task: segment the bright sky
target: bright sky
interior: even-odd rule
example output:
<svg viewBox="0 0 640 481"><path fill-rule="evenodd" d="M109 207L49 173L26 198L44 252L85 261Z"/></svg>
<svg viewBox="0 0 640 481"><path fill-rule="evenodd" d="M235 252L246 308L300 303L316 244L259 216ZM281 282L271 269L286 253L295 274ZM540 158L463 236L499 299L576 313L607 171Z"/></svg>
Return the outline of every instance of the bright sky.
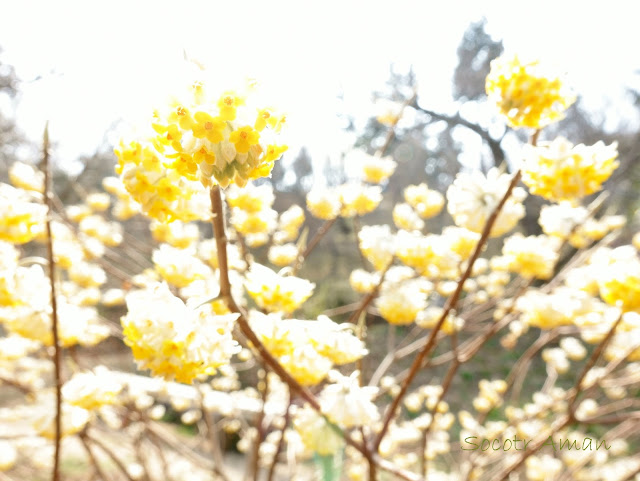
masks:
<svg viewBox="0 0 640 481"><path fill-rule="evenodd" d="M95 150L113 121L139 114L142 107L163 98L163 82L174 77L185 50L215 72L254 75L280 98L276 104L288 112L291 151L306 144L315 160L335 154L351 140L342 135L336 113L341 108L361 116L371 111L371 92L385 84L391 62L404 66L413 65L419 79L421 104L437 110L446 110L450 100L450 81L457 59L455 51L468 23L486 15L490 34L503 39L507 50L540 58L569 72L575 88L593 108L600 108L610 97L619 98L624 84L638 83L640 34L636 24L640 7L631 2L539 1L534 2L426 1L377 1L268 2L264 1L190 2L123 2L33 2L0 0L0 42L3 62L14 65L24 82L16 113L19 124L30 137L39 140L46 119L50 120L51 136L58 146L56 157L67 160ZM619 115L623 117L631 110L618 102ZM342 108L336 98L343 91L345 102Z"/></svg>

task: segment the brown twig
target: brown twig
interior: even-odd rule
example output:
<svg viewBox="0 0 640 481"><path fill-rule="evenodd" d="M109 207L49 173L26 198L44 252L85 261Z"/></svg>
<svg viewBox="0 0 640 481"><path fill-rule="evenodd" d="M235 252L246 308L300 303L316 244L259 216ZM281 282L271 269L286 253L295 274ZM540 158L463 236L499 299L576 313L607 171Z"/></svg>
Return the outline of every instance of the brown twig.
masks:
<svg viewBox="0 0 640 481"><path fill-rule="evenodd" d="M123 463L115 454L111 449L98 439L85 433L84 436L86 441L89 441L94 444L101 449L104 453L108 455L109 457L116 465L128 481L134 481L134 480L127 470Z"/></svg>
<svg viewBox="0 0 640 481"><path fill-rule="evenodd" d="M278 458L278 455L282 449L285 439L285 432L289 423L291 407L293 401L293 397L289 393L289 401L285 413L281 435L275 450L274 456L269 468L267 476L266 481L273 481L274 476Z"/></svg>
<svg viewBox="0 0 640 481"><path fill-rule="evenodd" d="M575 421L575 406L578 397L582 390L582 383L587 374L597 362L608 343L613 336L618 326L622 320L623 316L622 311L617 319L609 330L606 336L598 345L588 360L577 380L568 401L568 405L569 417L571 421Z"/></svg>
<svg viewBox="0 0 640 481"><path fill-rule="evenodd" d="M224 481L230 481L224 469L224 461L217 429L215 425L215 419L212 413L205 409L202 396L201 397L200 402L206 429L208 433L211 446L211 451L214 463L214 473L219 475Z"/></svg>
<svg viewBox="0 0 640 481"><path fill-rule="evenodd" d="M320 241L326 234L336 221L337 221L338 217L332 219L326 220L316 233L304 250L297 257L293 267L293 272L294 274L299 271L299 270L306 259Z"/></svg>
<svg viewBox="0 0 640 481"><path fill-rule="evenodd" d="M85 436L81 434L79 437L81 441L89 459L91 464L97 475L100 480L105 481L109 481L100 467L98 462Z"/></svg>
<svg viewBox="0 0 640 481"><path fill-rule="evenodd" d="M49 142L48 123L45 129L43 139L43 155L42 164L44 172L44 197L47 208L47 214L45 222L47 238L46 243L48 262L48 271L51 288L50 295L52 324L51 325L54 353L53 357L54 367L54 378L56 399L55 410L55 418L54 461L52 477L53 481L59 481L60 477L61 420L62 401L61 356L61 350L58 331L58 323L57 300L55 281L55 262L53 250L53 244L51 224L51 216L53 211L52 202L52 186L51 169L49 160Z"/></svg>
<svg viewBox="0 0 640 481"><path fill-rule="evenodd" d="M248 468L247 477L257 481L260 470L260 449L264 436L264 428L265 410L268 394L269 394L268 369L264 369L264 378L261 387L261 407L255 418L256 436L251 459Z"/></svg>

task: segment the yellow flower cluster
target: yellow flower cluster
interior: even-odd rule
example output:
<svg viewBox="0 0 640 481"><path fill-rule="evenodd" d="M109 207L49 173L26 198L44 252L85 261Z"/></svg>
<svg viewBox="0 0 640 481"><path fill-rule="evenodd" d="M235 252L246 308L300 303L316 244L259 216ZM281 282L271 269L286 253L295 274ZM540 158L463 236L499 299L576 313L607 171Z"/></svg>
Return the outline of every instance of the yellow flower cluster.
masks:
<svg viewBox="0 0 640 481"><path fill-rule="evenodd" d="M490 101L496 104L500 113L505 116L509 125L514 128L526 127L535 129L539 129L563 118L564 112L575 100L575 96L564 84L561 78L547 75L542 70L538 62L523 63L516 57L509 58L503 56L492 61L490 72L486 79L486 91Z"/></svg>
<svg viewBox="0 0 640 481"><path fill-rule="evenodd" d="M246 275L245 287L250 296L254 299L258 306L270 312L278 312L291 313L297 309L310 297L316 285L306 280L293 276L283 276L260 264L253 263Z"/></svg>
<svg viewBox="0 0 640 481"><path fill-rule="evenodd" d="M426 219L436 216L440 213L444 205L444 196L437 191L429 189L426 183L423 183L418 185L410 185L405 188L403 193L405 200L418 214L421 218Z"/></svg>
<svg viewBox="0 0 640 481"><path fill-rule="evenodd" d="M398 325L405 325L414 322L420 311L426 308L427 304L427 299L426 294L422 291L418 282L412 282L410 281L383 288L375 303L382 317L391 324Z"/></svg>
<svg viewBox="0 0 640 481"><path fill-rule="evenodd" d="M493 408L502 405L502 396L505 392L507 388L507 383L503 380L499 380L489 381L484 379L479 382L479 394L473 401L473 405L476 410L483 413L489 412Z"/></svg>
<svg viewBox="0 0 640 481"><path fill-rule="evenodd" d="M296 240L300 232L300 229L304 223L305 219L304 210L299 206L294 204L285 211L280 214L276 231L273 236L273 240L275 244L280 244L291 241Z"/></svg>
<svg viewBox="0 0 640 481"><path fill-rule="evenodd" d="M0 323L10 332L49 346L53 344L51 328L50 284L40 265L34 265L29 267L18 267L2 269L0 276ZM95 345L107 337L109 333L108 328L98 322L98 316L95 308L78 305L62 295L58 297L59 336L61 345L66 347L78 344L89 346Z"/></svg>
<svg viewBox="0 0 640 481"><path fill-rule="evenodd" d="M54 396L52 392L47 392L39 395L35 404L32 408L33 411L32 418L33 427L39 435L47 439L52 440L56 438L56 411L50 408L54 403ZM61 408L61 437L71 436L81 431L87 424L90 420L90 412L82 407L63 402Z"/></svg>
<svg viewBox="0 0 640 481"><path fill-rule="evenodd" d="M565 287L561 287L549 294L544 293L538 290L530 289L516 301L516 309L522 313L522 321L527 325L546 330L565 325L571 325L580 316L584 316L594 309L594 299L583 291Z"/></svg>
<svg viewBox="0 0 640 481"><path fill-rule="evenodd" d="M199 240L200 232L198 226L194 223L184 223L178 220L168 224L155 221L151 221L150 228L153 237L157 242L164 243L176 248L183 249L187 248L195 244Z"/></svg>
<svg viewBox="0 0 640 481"><path fill-rule="evenodd" d="M382 200L382 189L378 186L368 186L363 184L353 183L340 185L339 190L341 206L340 216L349 218L356 216L362 216L375 210Z"/></svg>
<svg viewBox="0 0 640 481"><path fill-rule="evenodd" d="M116 166L116 173L120 174L120 179L129 194L140 205L143 212L151 218L165 223L177 220L187 221L207 219L210 214L208 195L201 183L197 182L193 176L185 176L177 167L174 160L165 158L155 148L151 142L142 140L134 140L127 142L123 141L114 149L120 163Z"/></svg>
<svg viewBox="0 0 640 481"><path fill-rule="evenodd" d="M617 142L607 146L601 141L589 147L581 144L575 146L561 136L550 142L541 142L539 146L525 145L525 159L522 166L522 179L532 193L556 202L565 200L574 201L598 191L602 188L602 184L609 178L618 165L617 156Z"/></svg>
<svg viewBox="0 0 640 481"><path fill-rule="evenodd" d="M103 406L116 403L118 395L123 390L123 385L115 379L113 375L108 369L103 366L98 366L92 371L77 373L62 386L62 393L64 401L74 406L78 406L88 410L94 410Z"/></svg>
<svg viewBox="0 0 640 481"><path fill-rule="evenodd" d="M355 150L348 153L344 160L346 164L357 168L364 181L373 184L379 184L387 180L392 175L398 165L390 156L382 157L370 155L361 150Z"/></svg>
<svg viewBox="0 0 640 481"><path fill-rule="evenodd" d="M624 227L626 223L626 217L613 215L609 216L604 216L600 219L589 218L587 208L580 206L572 206L570 202L561 202L557 204L546 205L541 208L539 222L544 234L566 240L574 247L578 249L586 247L592 242L600 240L610 232Z"/></svg>
<svg viewBox="0 0 640 481"><path fill-rule="evenodd" d="M610 265L602 269L598 281L600 291L600 295L604 301L611 305L617 306L627 311L633 311L640 310L640 260L636 258L629 262L625 261L614 262Z"/></svg>
<svg viewBox="0 0 640 481"><path fill-rule="evenodd" d="M272 207L274 200L273 188L268 185L256 186L250 183L244 187L230 186L225 193L231 209L230 222L237 232L244 236L246 244L250 247L258 247L266 244L271 239L275 245L279 245L294 240L298 237L300 228L304 222L304 211L299 206L294 205L280 215Z"/></svg>
<svg viewBox="0 0 640 481"><path fill-rule="evenodd" d="M40 193L44 193L44 173L34 167L34 166L20 162L14 162L9 169L9 177L11 184L20 189Z"/></svg>
<svg viewBox="0 0 640 481"><path fill-rule="evenodd" d="M191 249L179 249L163 243L159 248L153 252L153 261L156 270L165 281L177 287L182 288L187 286L196 280L210 277L211 273L211 269L202 261L194 256L195 252Z"/></svg>
<svg viewBox="0 0 640 481"><path fill-rule="evenodd" d="M238 314L214 315L209 304L192 309L170 292L166 284L158 284L147 289L129 293L126 299L128 312L121 320L126 343L131 349L140 369L149 369L154 375L188 384L198 377L214 374L219 366L227 365L232 355L240 350L232 337L231 331Z"/></svg>
<svg viewBox="0 0 640 481"><path fill-rule="evenodd" d="M400 103L381 98L375 100L376 119L379 123L393 128L398 122L402 116L404 109L404 105Z"/></svg>
<svg viewBox="0 0 640 481"><path fill-rule="evenodd" d="M388 225L381 225L377 226L364 226L358 234L359 244L359 248L364 256L374 267L377 271L382 271L392 262L395 252L395 235L392 234Z"/></svg>
<svg viewBox="0 0 640 481"><path fill-rule="evenodd" d="M434 328L444 312L444 308L435 306L434 307L430 307L418 313L416 320L416 324L421 327L427 329ZM449 335L459 331L464 327L465 323L464 319L455 315L452 311L447 316L441 328L442 332Z"/></svg>
<svg viewBox="0 0 640 481"><path fill-rule="evenodd" d="M150 216L162 220L184 219L185 209L173 209L177 197L184 198L190 186L189 182L198 181L206 188L218 183L223 189L233 183L243 187L249 180L270 175L274 163L288 147L277 143L276 138L285 122L285 117L270 108L253 105L250 98L255 85L249 85L241 91L212 92L204 81L197 80L184 92L173 98L162 108L155 111L151 122L152 132L145 137L123 144L115 150L119 160L118 170L127 189Z"/></svg>
<svg viewBox="0 0 640 481"><path fill-rule="evenodd" d="M429 234L425 236L418 233L410 233L406 231L399 231L396 237L396 255L404 264L415 269L421 274L426 277L433 278L439 278L456 277L458 270L458 265L461 259L451 250L447 239L443 236L433 234Z"/></svg>
<svg viewBox="0 0 640 481"><path fill-rule="evenodd" d="M408 203L399 203L394 206L392 213L393 221L397 228L408 231L419 231L423 229L425 225L424 221L420 217Z"/></svg>
<svg viewBox="0 0 640 481"><path fill-rule="evenodd" d="M335 189L323 189L317 188L308 192L306 199L307 208L313 216L325 220L330 220L339 216L341 208L341 202L339 192Z"/></svg>
<svg viewBox="0 0 640 481"><path fill-rule="evenodd" d="M39 203L25 191L14 188L7 184L0 183L0 241L5 241L17 244L23 244L32 240L44 230L44 223L46 212L46 208L43 204Z"/></svg>
<svg viewBox="0 0 640 481"><path fill-rule="evenodd" d="M495 259L494 262L497 268L501 263L508 270L516 273L526 278L549 279L553 273L554 268L558 258L558 244L557 239L548 237L543 235L525 237L519 233L506 239L503 246L503 256L501 260Z"/></svg>
<svg viewBox="0 0 640 481"><path fill-rule="evenodd" d="M317 384L324 379L334 365L342 365L351 363L363 357L368 352L360 339L353 334L355 326L349 323L337 324L325 316L319 316L317 321L306 321L294 319L283 319L277 314L265 315L257 311L251 311L249 318L251 326L270 353L275 356L290 374L302 385L309 386Z"/></svg>

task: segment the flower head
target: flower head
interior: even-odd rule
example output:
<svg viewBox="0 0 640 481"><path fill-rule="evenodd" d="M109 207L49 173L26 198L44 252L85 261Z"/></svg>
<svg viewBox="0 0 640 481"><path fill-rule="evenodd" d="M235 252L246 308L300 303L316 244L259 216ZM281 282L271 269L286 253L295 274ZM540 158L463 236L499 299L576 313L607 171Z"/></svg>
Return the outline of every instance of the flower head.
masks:
<svg viewBox="0 0 640 481"><path fill-rule="evenodd" d="M525 127L539 129L563 118L565 110L575 101L575 97L564 84L560 77L547 75L542 69L538 62L522 63L518 57L503 57L492 60L490 72L486 79L486 91L489 99L496 104L500 113L505 116L509 125L515 128Z"/></svg>
<svg viewBox="0 0 640 481"><path fill-rule="evenodd" d="M221 95L213 95L206 82L200 79L191 85L186 94L175 97L154 112L146 135L136 137L133 143L116 149L120 164L119 169L128 191L143 205L143 211L153 217L158 218L139 190L149 190L153 193L163 195L169 204L172 195L182 197L186 191L184 181L199 181L205 188L217 184L224 188L233 183L243 187L251 179L269 176L275 162L288 147L278 143L278 135L284 122L284 116L276 113L273 109L261 108L254 104L252 84L243 89L223 91ZM166 219L192 220L175 216L170 206L164 206ZM169 184L177 189L173 193L168 185L157 188L158 177L167 179ZM135 173L141 180L132 183L130 165L136 165ZM147 178L150 172L155 172L151 179Z"/></svg>
<svg viewBox="0 0 640 481"><path fill-rule="evenodd" d="M380 416L377 408L371 398L377 393L378 388L369 386L360 388L359 381L359 371L355 370L350 376L344 376L336 371L329 372L329 378L332 383L327 385L319 395L319 400L322 412L328 416L330 420L339 426L347 428L358 426L369 426L378 421Z"/></svg>
<svg viewBox="0 0 640 481"><path fill-rule="evenodd" d="M510 175L500 173L497 168L492 168L485 177L481 172L467 173L460 173L447 191L448 210L457 225L478 233L482 231L490 216L506 193L511 181ZM526 198L526 192L521 187L515 187L502 208L494 224L490 234L491 237L498 237L513 229L520 219L524 217L525 211L522 201Z"/></svg>
<svg viewBox="0 0 640 481"><path fill-rule="evenodd" d="M260 307L265 309L270 312L282 312L289 313L294 311L300 307L311 295L316 285L304 279L293 276L281 276L270 269L254 262L246 275L245 286L249 294Z"/></svg>
<svg viewBox="0 0 640 481"><path fill-rule="evenodd" d="M170 292L166 284L158 284L147 289L132 292L126 297L128 313L121 319L126 344L131 347L134 356L140 368L150 370L155 375L171 380L188 383L198 376L214 374L218 367L228 364L231 356L239 350L231 334L233 323L239 314L214 315L209 304L192 309Z"/></svg>
<svg viewBox="0 0 640 481"><path fill-rule="evenodd" d="M608 179L619 164L616 159L618 155L616 142L607 146L603 142L599 142L590 147L580 144L575 146L562 137L558 137L552 142L542 142L537 146L525 145L525 159L522 167L523 181L529 188L532 193L556 202L567 200L574 201L598 191L602 188L602 184Z"/></svg>

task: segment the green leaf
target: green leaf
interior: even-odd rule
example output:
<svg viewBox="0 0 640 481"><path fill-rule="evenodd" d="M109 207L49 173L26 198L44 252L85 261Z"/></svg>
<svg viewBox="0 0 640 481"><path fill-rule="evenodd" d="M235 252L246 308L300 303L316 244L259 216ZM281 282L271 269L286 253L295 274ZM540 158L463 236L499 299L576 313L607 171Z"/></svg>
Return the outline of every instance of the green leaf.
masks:
<svg viewBox="0 0 640 481"><path fill-rule="evenodd" d="M321 455L317 453L314 453L314 462L318 468L320 476L319 479L322 481L338 481L340 478L342 468L343 454L343 450L338 450L334 455Z"/></svg>

